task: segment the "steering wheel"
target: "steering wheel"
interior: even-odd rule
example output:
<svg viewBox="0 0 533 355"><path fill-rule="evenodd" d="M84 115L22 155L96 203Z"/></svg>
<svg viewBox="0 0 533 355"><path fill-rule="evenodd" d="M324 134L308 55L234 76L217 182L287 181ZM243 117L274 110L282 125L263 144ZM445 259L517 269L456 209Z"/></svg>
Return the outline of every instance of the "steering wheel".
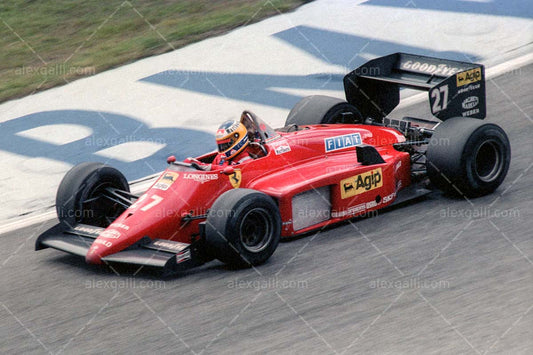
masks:
<svg viewBox="0 0 533 355"><path fill-rule="evenodd" d="M298 131L299 128L297 124L293 123L289 125L287 129L287 132L291 132L292 130L297 131Z"/></svg>
<svg viewBox="0 0 533 355"><path fill-rule="evenodd" d="M249 145L251 146L255 146L259 147L259 148L263 154L263 156L266 156L268 153L265 146L262 144L258 142L250 142Z"/></svg>

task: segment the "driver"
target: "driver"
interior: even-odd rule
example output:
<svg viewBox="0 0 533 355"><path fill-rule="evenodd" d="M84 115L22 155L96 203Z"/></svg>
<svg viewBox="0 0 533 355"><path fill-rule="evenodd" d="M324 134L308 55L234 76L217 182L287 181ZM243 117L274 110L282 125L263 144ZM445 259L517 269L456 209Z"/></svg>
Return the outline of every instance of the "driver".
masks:
<svg viewBox="0 0 533 355"><path fill-rule="evenodd" d="M185 163L194 163L198 169L207 171L228 165L233 165L240 164L257 156L253 154L253 148L250 147L250 134L252 131L247 129L244 124L236 120L228 120L221 124L217 130L215 135L218 151L218 153L211 164L207 164L190 157L184 160Z"/></svg>
<svg viewBox="0 0 533 355"><path fill-rule="evenodd" d="M213 162L213 166L233 165L240 164L248 160L253 159L249 152L249 143L250 143L248 131L244 124L236 120L228 120L221 124L218 129L215 136L219 154L215 158Z"/></svg>
<svg viewBox="0 0 533 355"><path fill-rule="evenodd" d="M218 151L218 153L211 164L205 163L190 157L185 159L184 162L194 164L197 169L207 171L228 165L235 165L240 164L248 160L267 155L265 148L260 145L260 135L255 126L250 112L244 111L239 120L228 120L222 123L217 130L215 135Z"/></svg>

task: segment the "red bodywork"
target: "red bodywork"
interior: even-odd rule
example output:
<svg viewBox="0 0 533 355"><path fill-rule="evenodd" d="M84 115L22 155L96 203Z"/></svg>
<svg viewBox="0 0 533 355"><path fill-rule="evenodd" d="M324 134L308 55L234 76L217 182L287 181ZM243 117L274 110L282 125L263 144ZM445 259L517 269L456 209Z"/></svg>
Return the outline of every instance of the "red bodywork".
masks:
<svg viewBox="0 0 533 355"><path fill-rule="evenodd" d="M410 185L410 159L408 153L395 150L393 144L405 141L405 137L394 129L365 125L335 124L306 126L295 132L279 132L265 143L268 155L223 170L215 165L211 171L201 171L188 167L171 164L145 194L141 197L120 216L95 240L86 256L87 262L99 264L101 258L118 252L137 242L145 236L155 239L164 239L191 244L200 237L199 223L205 220L207 211L222 193L235 187L255 189L273 197L278 204L282 221L282 237L293 236L381 208L391 204L394 200L398 191ZM374 165L363 165L357 161L355 145L370 145L376 148L385 163ZM211 153L197 158L204 161L211 161L217 153Z"/></svg>

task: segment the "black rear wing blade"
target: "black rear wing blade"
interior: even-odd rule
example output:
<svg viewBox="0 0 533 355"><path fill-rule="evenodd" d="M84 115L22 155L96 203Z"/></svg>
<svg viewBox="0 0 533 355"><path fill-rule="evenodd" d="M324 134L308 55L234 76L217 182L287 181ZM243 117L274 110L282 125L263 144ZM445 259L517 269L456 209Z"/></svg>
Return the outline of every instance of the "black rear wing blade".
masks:
<svg viewBox="0 0 533 355"><path fill-rule="evenodd" d="M369 117L380 121L392 111L400 102L400 88L404 87L428 92L431 112L436 117L443 121L449 118L460 116L484 119L486 115L485 82L484 66L480 64L402 53L397 53L373 59L344 76L344 86L347 101L357 107L365 117Z"/></svg>

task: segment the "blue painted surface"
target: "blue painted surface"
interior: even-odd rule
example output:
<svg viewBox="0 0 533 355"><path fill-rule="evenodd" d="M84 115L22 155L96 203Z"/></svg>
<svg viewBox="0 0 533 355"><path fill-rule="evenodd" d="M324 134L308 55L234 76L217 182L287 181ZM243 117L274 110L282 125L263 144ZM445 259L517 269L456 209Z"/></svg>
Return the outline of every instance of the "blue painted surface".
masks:
<svg viewBox="0 0 533 355"><path fill-rule="evenodd" d="M76 110L56 110L36 113L24 116L2 123L0 133L0 149L9 152L33 158L42 157L64 162L74 165L86 161L97 161L107 163L122 171L129 180L137 179L165 169L166 165L166 158L170 155L175 155L180 160L190 156L195 156L216 149L214 135L192 129L172 128L151 128L136 119L122 115L104 112ZM81 125L89 128L94 132L90 136L62 145L57 145L17 135L17 133L38 127L52 124L72 124ZM125 162L100 156L95 153L101 150L127 142L151 142L167 145L149 157L131 162Z"/></svg>
<svg viewBox="0 0 533 355"><path fill-rule="evenodd" d="M533 19L533 1L529 0L495 0L483 2L477 1L453 0L417 0L411 1L385 0L370 0L360 4L370 6L382 6L402 8L409 8L431 10L449 12L490 15L516 17Z"/></svg>
<svg viewBox="0 0 533 355"><path fill-rule="evenodd" d="M322 90L334 90L343 91L343 85L342 81L344 74L322 73L310 75L289 75L201 72L173 70L168 70L140 79L142 81L213 96L224 97L287 109L291 108L303 97L273 90L275 88ZM346 73L365 63L370 55L375 57L397 52L406 52L466 61L468 57L473 60L477 60L476 56L470 53L452 52L440 52L420 47L397 44L393 42L376 40L369 38L305 26L299 26L274 34L275 37L327 63L344 67ZM309 72L313 72L313 68L309 68Z"/></svg>

